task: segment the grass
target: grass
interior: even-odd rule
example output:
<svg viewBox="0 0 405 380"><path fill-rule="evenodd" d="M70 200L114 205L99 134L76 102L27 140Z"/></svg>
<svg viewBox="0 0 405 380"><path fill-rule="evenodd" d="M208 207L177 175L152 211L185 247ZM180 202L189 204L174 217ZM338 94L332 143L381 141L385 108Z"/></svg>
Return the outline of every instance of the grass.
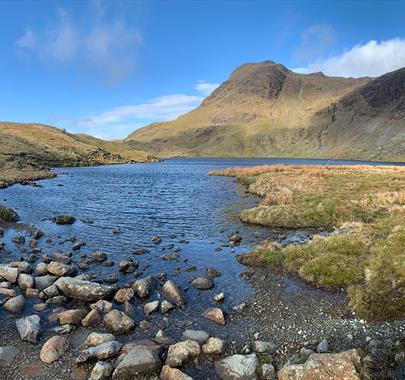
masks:
<svg viewBox="0 0 405 380"><path fill-rule="evenodd" d="M261 197L262 201L259 206L242 212L241 219L246 222L274 227L291 228L317 228L331 232L328 236L315 236L313 240L303 245L290 245L282 248L277 242L265 241L250 254L239 257L244 264L279 267L297 274L306 281L330 289L347 289L350 299L350 307L358 316L371 320L380 320L405 317L405 167L369 166L269 166L249 168L234 168L210 174L234 176L249 187L249 191Z"/></svg>

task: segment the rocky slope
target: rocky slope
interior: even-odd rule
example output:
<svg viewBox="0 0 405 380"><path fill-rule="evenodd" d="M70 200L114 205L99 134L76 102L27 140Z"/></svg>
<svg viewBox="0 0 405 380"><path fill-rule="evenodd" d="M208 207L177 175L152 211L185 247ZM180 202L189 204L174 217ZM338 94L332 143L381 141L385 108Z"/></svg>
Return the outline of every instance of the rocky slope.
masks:
<svg viewBox="0 0 405 380"><path fill-rule="evenodd" d="M125 142L138 149L145 149L161 156L275 156L393 160L405 160L405 68L375 79L328 77L320 73L306 75L294 73L281 65L267 61L262 63L242 65L197 108L173 121L152 124L136 131L127 138Z"/></svg>
<svg viewBox="0 0 405 380"><path fill-rule="evenodd" d="M59 166L81 166L146 161L150 159L145 152L136 150L118 141L109 142L84 135L75 135L53 127L39 124L25 124L0 122L0 182L12 183L24 180L30 180L49 176L48 168Z"/></svg>

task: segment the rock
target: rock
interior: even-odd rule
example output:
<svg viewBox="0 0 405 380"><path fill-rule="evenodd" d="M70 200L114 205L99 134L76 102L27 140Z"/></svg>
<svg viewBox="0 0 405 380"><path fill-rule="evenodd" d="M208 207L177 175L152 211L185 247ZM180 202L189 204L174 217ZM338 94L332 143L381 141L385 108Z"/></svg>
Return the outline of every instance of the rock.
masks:
<svg viewBox="0 0 405 380"><path fill-rule="evenodd" d="M13 268L17 268L18 269L20 273L25 273L30 274L31 272L31 264L25 261L13 261L9 263L9 266Z"/></svg>
<svg viewBox="0 0 405 380"><path fill-rule="evenodd" d="M119 303L123 303L126 301L131 301L134 297L134 291L130 288L124 288L118 290L114 297L114 300Z"/></svg>
<svg viewBox="0 0 405 380"><path fill-rule="evenodd" d="M107 256L106 253L98 251L91 253L91 259L98 262L103 262L107 260Z"/></svg>
<svg viewBox="0 0 405 380"><path fill-rule="evenodd" d="M212 279L207 277L199 277L195 279L190 283L196 288L202 290L206 290L211 289L214 285L214 283Z"/></svg>
<svg viewBox="0 0 405 380"><path fill-rule="evenodd" d="M180 288L173 282L169 280L165 282L165 283L160 291L163 297L167 299L168 301L173 303L177 305L178 306L182 306L186 304L186 300L184 294Z"/></svg>
<svg viewBox="0 0 405 380"><path fill-rule="evenodd" d="M88 281L79 280L75 278L65 277L61 277L54 283L58 287L62 294L69 298L73 298L88 301L95 301L106 298L111 297L114 292L114 288L109 286L101 285L97 283Z"/></svg>
<svg viewBox="0 0 405 380"><path fill-rule="evenodd" d="M242 303L233 307L233 311L238 312L239 312L243 311L246 307L246 303Z"/></svg>
<svg viewBox="0 0 405 380"><path fill-rule="evenodd" d="M223 302L225 297L223 292L220 293L215 295L213 299L217 302Z"/></svg>
<svg viewBox="0 0 405 380"><path fill-rule="evenodd" d="M38 276L34 278L35 288L36 288L40 291L42 291L52 285L57 279L57 277L55 276L49 275L46 275L42 276Z"/></svg>
<svg viewBox="0 0 405 380"><path fill-rule="evenodd" d="M100 333L94 332L89 334L83 343L83 347L93 347L101 344L106 342L113 341L115 340L115 336L113 334L105 333Z"/></svg>
<svg viewBox="0 0 405 380"><path fill-rule="evenodd" d="M317 352L320 353L327 353L328 351L328 341L327 339L323 339L318 345L316 349Z"/></svg>
<svg viewBox="0 0 405 380"><path fill-rule="evenodd" d="M51 219L55 224L62 225L70 225L75 223L76 219L74 216L68 215L60 215L56 216Z"/></svg>
<svg viewBox="0 0 405 380"><path fill-rule="evenodd" d="M148 277L141 279L137 280L132 286L132 290L134 291L136 296L139 298L145 298L149 297L152 292L156 290L157 284L157 279L152 276L148 276Z"/></svg>
<svg viewBox="0 0 405 380"><path fill-rule="evenodd" d="M60 295L58 287L54 285L51 285L43 290L43 291L39 293L39 295L41 299L45 299L55 297Z"/></svg>
<svg viewBox="0 0 405 380"><path fill-rule="evenodd" d="M41 361L49 364L59 359L62 354L68 351L69 347L69 343L65 337L59 336L53 336L45 342L41 349L40 356Z"/></svg>
<svg viewBox="0 0 405 380"><path fill-rule="evenodd" d="M296 364L285 367L280 371L278 373L279 380L310 380L314 379L319 380L342 379L349 380L360 380L361 377L359 372L361 368L361 360L357 350L352 349L344 352L332 354L312 354L304 364Z"/></svg>
<svg viewBox="0 0 405 380"><path fill-rule="evenodd" d="M4 364L9 364L13 362L16 357L20 352L20 351L17 347L11 346L2 346L4 347L0 347L0 367L3 367Z"/></svg>
<svg viewBox="0 0 405 380"><path fill-rule="evenodd" d="M174 344L174 340L166 335L163 330L159 330L156 334L154 338L154 341L159 344L165 345L166 346Z"/></svg>
<svg viewBox="0 0 405 380"><path fill-rule="evenodd" d="M160 244L162 242L162 238L159 236L153 236L151 240L156 244Z"/></svg>
<svg viewBox="0 0 405 380"><path fill-rule="evenodd" d="M212 307L207 309L206 309L202 315L206 318L217 323L221 325L225 325L225 318L223 313L221 309Z"/></svg>
<svg viewBox="0 0 405 380"><path fill-rule="evenodd" d="M18 284L21 289L24 290L28 288L33 288L34 286L34 279L32 275L26 274L23 273L18 276Z"/></svg>
<svg viewBox="0 0 405 380"><path fill-rule="evenodd" d="M160 307L162 314L164 314L168 313L176 307L173 304L166 300L163 300L160 305Z"/></svg>
<svg viewBox="0 0 405 380"><path fill-rule="evenodd" d="M90 308L96 310L101 314L103 314L107 313L112 310L113 305L111 302L104 300L100 300L95 303L90 305Z"/></svg>
<svg viewBox="0 0 405 380"><path fill-rule="evenodd" d="M150 250L145 248L136 248L133 250L133 254L138 255L142 255L150 252Z"/></svg>
<svg viewBox="0 0 405 380"><path fill-rule="evenodd" d="M79 355L75 360L75 364L81 364L94 359L100 360L104 360L109 359L117 355L122 348L122 344L117 341L109 341L100 344L96 346L88 348L82 351Z"/></svg>
<svg viewBox="0 0 405 380"><path fill-rule="evenodd" d="M106 327L112 331L117 334L122 334L127 332L134 328L135 324L134 320L129 317L124 313L118 310L114 309L104 316L103 322Z"/></svg>
<svg viewBox="0 0 405 380"><path fill-rule="evenodd" d="M145 314L148 315L158 310L159 308L160 301L154 301L145 304L143 309Z"/></svg>
<svg viewBox="0 0 405 380"><path fill-rule="evenodd" d="M275 369L273 365L271 364L262 364L261 369L261 378L264 380L275 380Z"/></svg>
<svg viewBox="0 0 405 380"><path fill-rule="evenodd" d="M242 237L238 234L235 233L235 234L230 235L229 238L229 242L235 244L235 245L239 245L241 243L242 239Z"/></svg>
<svg viewBox="0 0 405 380"><path fill-rule="evenodd" d="M35 268L35 273L38 275L46 275L48 273L47 264L42 262L40 263L38 263Z"/></svg>
<svg viewBox="0 0 405 380"><path fill-rule="evenodd" d="M7 311L11 313L16 314L21 313L25 308L26 302L24 296L20 295L10 299L4 303L3 308Z"/></svg>
<svg viewBox="0 0 405 380"><path fill-rule="evenodd" d="M277 349L276 345L274 343L266 341L254 341L252 345L252 351L258 353L275 353Z"/></svg>
<svg viewBox="0 0 405 380"><path fill-rule="evenodd" d="M13 268L6 265L0 265L0 278L4 278L3 279L16 284L19 273L19 272L18 268Z"/></svg>
<svg viewBox="0 0 405 380"><path fill-rule="evenodd" d="M195 341L189 340L179 342L169 347L167 355L166 364L172 367L180 367L187 363L188 361L192 360L198 356L201 352L200 345Z"/></svg>
<svg viewBox="0 0 405 380"><path fill-rule="evenodd" d="M147 375L157 373L160 369L162 364L158 356L150 349L144 346L139 345L132 349L123 359L119 364L115 370L112 377L115 380L132 380Z"/></svg>
<svg viewBox="0 0 405 380"><path fill-rule="evenodd" d="M7 288L0 288L0 295L3 295L7 297L13 297L17 296L17 294L16 290Z"/></svg>
<svg viewBox="0 0 405 380"><path fill-rule="evenodd" d="M172 368L168 365L164 365L160 373L160 380L193 380L193 378L183 373L183 372L176 368Z"/></svg>
<svg viewBox="0 0 405 380"><path fill-rule="evenodd" d="M213 337L212 337L208 339L207 343L202 346L202 349L203 353L210 355L219 355L223 354L225 347L225 342L221 339Z"/></svg>
<svg viewBox="0 0 405 380"><path fill-rule="evenodd" d="M40 317L37 315L32 315L16 320L16 326L20 336L22 340L27 341L32 343L36 343L39 337L40 331Z"/></svg>
<svg viewBox="0 0 405 380"><path fill-rule="evenodd" d="M102 361L98 361L100 362L97 362L95 366L94 366L89 379L87 380L106 380L110 379L114 369L112 365L108 363Z"/></svg>
<svg viewBox="0 0 405 380"><path fill-rule="evenodd" d="M84 327L90 327L99 324L101 321L101 317L98 311L94 309L93 309L82 319L81 324Z"/></svg>
<svg viewBox="0 0 405 380"><path fill-rule="evenodd" d="M60 324L63 325L65 324L80 325L81 321L86 315L87 314L86 310L82 309L72 309L59 313L58 315L58 319Z"/></svg>
<svg viewBox="0 0 405 380"><path fill-rule="evenodd" d="M208 277L215 278L221 276L221 272L220 272L217 270L213 268L210 267L206 269L206 273Z"/></svg>
<svg viewBox="0 0 405 380"><path fill-rule="evenodd" d="M184 340L191 340L195 341L201 345L205 344L209 338L209 334L206 332L202 330L187 330L183 332L181 339Z"/></svg>
<svg viewBox="0 0 405 380"><path fill-rule="evenodd" d="M37 289L31 288L27 288L25 293L26 297L38 297L39 295L39 290Z"/></svg>
<svg viewBox="0 0 405 380"><path fill-rule="evenodd" d="M256 354L244 355L240 355L236 355L230 356L215 363L215 369L220 379L225 380L253 380L257 378L256 373L256 368L258 364L258 360Z"/></svg>
<svg viewBox="0 0 405 380"><path fill-rule="evenodd" d="M47 268L48 272L56 276L61 277L70 274L72 270L72 267L69 265L64 264L56 261L52 261L48 264Z"/></svg>

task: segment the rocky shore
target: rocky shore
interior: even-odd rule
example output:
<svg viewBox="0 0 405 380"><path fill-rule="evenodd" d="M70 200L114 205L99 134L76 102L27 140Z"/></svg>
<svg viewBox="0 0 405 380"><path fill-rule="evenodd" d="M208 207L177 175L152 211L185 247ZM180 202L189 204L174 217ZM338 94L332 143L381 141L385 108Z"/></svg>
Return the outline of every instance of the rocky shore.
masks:
<svg viewBox="0 0 405 380"><path fill-rule="evenodd" d="M161 262L177 262L177 271L190 273L189 286L181 286L173 275L163 272L145 275L150 250L145 247L136 247L129 258L115 262L102 251L83 253L86 243L70 235L52 239L41 229L13 223L3 223L0 228L0 319L1 323L0 378L11 379L164 379L324 379L403 378L405 348L404 321L370 324L354 316L347 310L347 295L340 291L328 291L306 284L299 278L263 268L247 268L239 274L254 287L255 294L243 304L232 305L231 312L226 312L228 295L215 286L221 274L215 267L206 268L205 275L193 276L194 268L181 258L182 251L187 249L187 237L172 236L169 240L155 235L150 240L163 250ZM196 290L202 300L208 294L214 294L202 310L190 302L190 289ZM79 222L74 215L55 215L51 220L62 227ZM237 233L231 233L227 245L236 248L244 237ZM117 268L119 273L101 277L99 268ZM122 231L117 228L110 232L118 237Z"/></svg>

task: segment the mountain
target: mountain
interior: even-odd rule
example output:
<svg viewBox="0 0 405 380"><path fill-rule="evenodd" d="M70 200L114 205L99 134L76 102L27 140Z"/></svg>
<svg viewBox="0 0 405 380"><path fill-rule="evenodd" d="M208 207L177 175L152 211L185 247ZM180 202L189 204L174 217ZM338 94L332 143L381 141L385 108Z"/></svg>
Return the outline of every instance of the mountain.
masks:
<svg viewBox="0 0 405 380"><path fill-rule="evenodd" d="M40 124L25 124L5 122L0 122L0 182L12 183L17 181L34 179L38 177L48 177L47 168L61 166L82 166L147 161L151 159L146 152L134 149L120 141L105 141L86 135L75 135L54 127Z"/></svg>
<svg viewBox="0 0 405 380"><path fill-rule="evenodd" d="M173 121L151 124L132 133L124 142L135 148L149 151L161 157L190 156L302 157L389 160L405 160L405 117L404 113L405 95L405 68L389 73L378 78L353 78L329 77L319 73L305 75L292 72L282 65L269 61L242 65L197 108Z"/></svg>

